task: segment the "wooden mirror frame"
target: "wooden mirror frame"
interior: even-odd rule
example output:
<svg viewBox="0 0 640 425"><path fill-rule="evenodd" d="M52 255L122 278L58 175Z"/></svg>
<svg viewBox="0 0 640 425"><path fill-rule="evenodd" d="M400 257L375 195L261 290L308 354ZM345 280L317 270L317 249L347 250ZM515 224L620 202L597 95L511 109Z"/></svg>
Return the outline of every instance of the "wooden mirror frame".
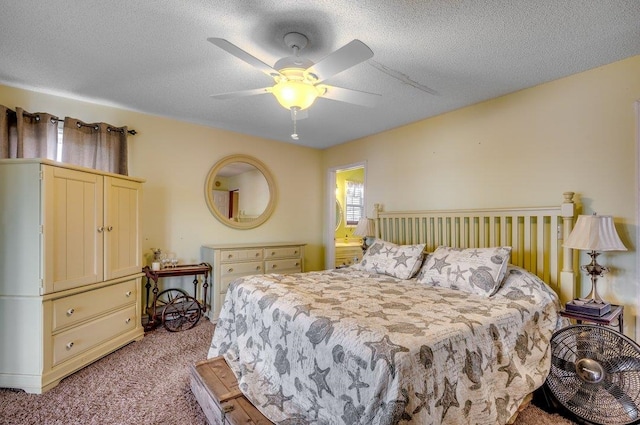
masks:
<svg viewBox="0 0 640 425"><path fill-rule="evenodd" d="M259 226L265 222L271 215L275 208L277 200L277 194L275 181L272 175L265 165L260 161L250 156L241 154L236 154L225 157L216 163L210 170L206 178L204 190L206 203L211 213L222 223L232 228L239 229L251 229ZM267 183L269 191L269 201L264 211L256 218L250 221L233 221L221 214L215 206L213 198L213 191L215 188L216 175L226 166L236 162L240 162L250 164L260 171L264 177Z"/></svg>

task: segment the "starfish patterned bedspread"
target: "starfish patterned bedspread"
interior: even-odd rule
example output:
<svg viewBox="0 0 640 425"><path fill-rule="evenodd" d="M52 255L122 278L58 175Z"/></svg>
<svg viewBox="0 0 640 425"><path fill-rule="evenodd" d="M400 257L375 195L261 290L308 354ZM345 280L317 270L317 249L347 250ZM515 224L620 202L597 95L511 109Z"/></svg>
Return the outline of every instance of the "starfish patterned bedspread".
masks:
<svg viewBox="0 0 640 425"><path fill-rule="evenodd" d="M356 270L350 268L288 275L247 276L236 280L230 285L207 357L223 355L238 378L241 389L252 403L274 422L282 424L376 424L412 423L417 424L505 424L516 411L523 398L543 383L550 367L549 341L557 325L559 305L555 293L536 276L520 268L510 266L500 290L490 298Z"/></svg>

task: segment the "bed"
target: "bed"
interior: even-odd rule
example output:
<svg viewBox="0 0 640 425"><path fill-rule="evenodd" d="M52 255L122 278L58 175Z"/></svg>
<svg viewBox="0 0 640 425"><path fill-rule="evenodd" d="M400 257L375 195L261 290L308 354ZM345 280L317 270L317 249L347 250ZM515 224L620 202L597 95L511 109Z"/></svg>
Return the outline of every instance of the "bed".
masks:
<svg viewBox="0 0 640 425"><path fill-rule="evenodd" d="M240 278L230 284L207 357L223 356L238 379L241 391L266 416L275 423L378 424L412 423L419 424L508 424L527 396L544 382L550 366L549 341L553 332L560 326L559 301L572 298L575 281L573 251L562 248L561 241L571 230L574 214L573 193L567 193L560 207L450 211L386 212L376 205L375 215L377 238L358 265L341 269L288 275L257 275Z"/></svg>

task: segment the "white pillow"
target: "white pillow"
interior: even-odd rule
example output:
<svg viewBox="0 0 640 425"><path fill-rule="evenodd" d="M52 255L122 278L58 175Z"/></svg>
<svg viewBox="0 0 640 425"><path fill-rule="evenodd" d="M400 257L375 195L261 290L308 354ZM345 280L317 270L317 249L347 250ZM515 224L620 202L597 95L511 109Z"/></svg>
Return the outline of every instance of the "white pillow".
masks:
<svg viewBox="0 0 640 425"><path fill-rule="evenodd" d="M365 271L384 274L402 279L409 279L414 276L422 264L423 256L424 244L412 245L398 245L382 240L376 239L364 254L360 263L354 266L354 268Z"/></svg>
<svg viewBox="0 0 640 425"><path fill-rule="evenodd" d="M510 246L483 248L469 248L465 249L440 246L428 257L418 276L417 280L422 283L459 290L487 297L493 295L499 288L505 275L510 258L511 250Z"/></svg>

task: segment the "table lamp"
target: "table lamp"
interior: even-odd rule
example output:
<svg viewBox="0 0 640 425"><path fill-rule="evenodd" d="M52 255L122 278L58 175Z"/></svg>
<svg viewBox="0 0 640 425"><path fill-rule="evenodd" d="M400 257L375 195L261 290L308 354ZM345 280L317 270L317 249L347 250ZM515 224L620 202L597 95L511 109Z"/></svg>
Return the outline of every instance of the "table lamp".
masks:
<svg viewBox="0 0 640 425"><path fill-rule="evenodd" d="M625 251L627 250L617 234L613 221L612 216L608 216L594 215L579 215L576 223L571 233L563 245L564 247L581 250L587 250L588 254L591 258L591 263L580 267L591 277L592 287L590 292L586 298L578 299L583 302L601 304L607 304L600 296L597 291L597 278L602 276L610 270L606 267L598 264L595 258L599 255L599 251Z"/></svg>
<svg viewBox="0 0 640 425"><path fill-rule="evenodd" d="M375 220L363 217L359 221L353 233L354 236L358 236L363 237L363 251L366 251L372 243L375 238Z"/></svg>

